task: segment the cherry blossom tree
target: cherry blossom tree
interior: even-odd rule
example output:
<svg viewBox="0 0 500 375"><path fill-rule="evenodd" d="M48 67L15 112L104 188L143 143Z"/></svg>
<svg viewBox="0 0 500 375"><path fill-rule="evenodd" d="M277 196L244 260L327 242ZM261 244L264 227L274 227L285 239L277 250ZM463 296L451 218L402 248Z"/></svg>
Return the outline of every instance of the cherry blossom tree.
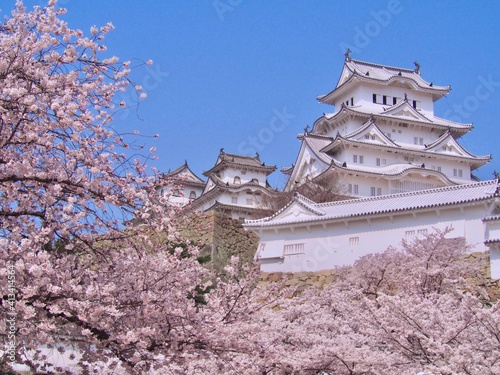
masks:
<svg viewBox="0 0 500 375"><path fill-rule="evenodd" d="M263 294L249 302L255 282L255 271L240 279L218 280L199 264L197 247L182 240L175 229L175 211L164 207L154 194L155 176L147 177L144 161L131 159L127 151L131 144L113 125L113 115L132 103L115 102L115 95L131 86L139 98L144 97L140 88L129 81L130 64L113 57L101 58L107 52L102 40L112 28L111 23L101 28L92 27L88 38L82 31L71 29L60 17L66 11L57 8L56 1L50 1L46 7L28 11L19 0L11 16L0 25L0 245L2 296L1 317L10 323L3 326L0 334L7 347L0 362L2 372L9 372L13 362L25 365L35 372L107 372L111 368L124 373L152 373L157 368L176 373L189 371L214 372L235 367L235 357L249 365L257 344L234 334L235 322L250 322L241 325L242 333L256 328L248 317L269 302ZM70 369L51 361L48 348L69 353L68 361L77 363Z"/></svg>
<svg viewBox="0 0 500 375"><path fill-rule="evenodd" d="M315 374L495 374L500 372L500 325L499 302L493 301L481 287L485 265L484 258L467 259L466 255L468 248L462 238L449 238L453 232L446 230L429 234L412 242L403 241L402 250L390 249L383 253L364 256L352 267L340 270L336 282L322 289L310 288L299 297L283 301L281 313L281 339L277 341L279 355L274 359L277 366L290 369L288 373Z"/></svg>

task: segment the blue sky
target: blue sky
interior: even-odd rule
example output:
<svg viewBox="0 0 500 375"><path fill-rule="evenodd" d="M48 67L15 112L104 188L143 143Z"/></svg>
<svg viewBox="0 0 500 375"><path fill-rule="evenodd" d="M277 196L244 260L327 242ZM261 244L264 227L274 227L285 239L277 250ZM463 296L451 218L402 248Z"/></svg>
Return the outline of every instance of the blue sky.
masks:
<svg viewBox="0 0 500 375"><path fill-rule="evenodd" d="M212 168L221 147L227 152L254 155L256 151L267 165L276 165L278 170L268 179L273 186L281 188L285 182L278 168L294 163L300 144L295 136L325 112L333 112L333 107L318 103L315 97L330 91L336 83L343 65L345 48L351 47L353 59L400 67L413 68L413 61L419 61L423 78L439 85L452 85L451 94L436 103L435 112L439 116L466 123L473 122L475 128L458 142L475 155L493 154L493 161L475 172L481 179L491 179L493 170L500 170L500 124L497 112L500 107L500 45L498 25L500 2L388 0L384 1L309 1L191 0L178 1L128 0L60 0L59 4L69 11L64 17L70 26L87 32L92 25L103 26L110 20L116 27L105 40L109 53L123 60L154 60L153 68L142 66L133 71L132 79L143 86L149 97L140 105L138 113L129 111L116 116L116 127L137 129L146 134L160 133L160 138L140 141L157 148L158 160L149 163L164 172L177 167L187 160L191 169L201 177L203 171ZM13 8L15 0L4 0L1 7L3 15ZM25 0L25 6L42 5L43 0Z"/></svg>

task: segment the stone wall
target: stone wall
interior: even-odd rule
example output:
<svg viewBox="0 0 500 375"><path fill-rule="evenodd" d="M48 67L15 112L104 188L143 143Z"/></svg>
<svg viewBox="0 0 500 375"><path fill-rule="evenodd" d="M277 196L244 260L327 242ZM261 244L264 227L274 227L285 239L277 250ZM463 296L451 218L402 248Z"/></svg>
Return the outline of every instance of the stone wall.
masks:
<svg viewBox="0 0 500 375"><path fill-rule="evenodd" d="M218 273L222 273L225 265L229 264L232 256L237 256L240 260L240 264L249 263L253 263L253 258L256 252L259 240L258 236L251 232L244 230L241 223L223 214L213 211L207 213L199 214L195 214L185 218L183 222L179 225L179 231L186 239L201 243L202 255L210 255L211 258L208 266Z"/></svg>

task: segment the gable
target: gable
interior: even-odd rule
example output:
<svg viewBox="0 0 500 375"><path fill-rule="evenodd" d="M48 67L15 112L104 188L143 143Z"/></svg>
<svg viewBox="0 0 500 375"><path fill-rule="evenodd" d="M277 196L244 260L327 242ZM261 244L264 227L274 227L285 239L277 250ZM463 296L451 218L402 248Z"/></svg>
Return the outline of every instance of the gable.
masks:
<svg viewBox="0 0 500 375"><path fill-rule="evenodd" d="M386 110L383 114L408 120L414 120L422 122L432 122L428 118L419 112L409 104L407 100L405 100L401 103L399 103L390 108Z"/></svg>
<svg viewBox="0 0 500 375"><path fill-rule="evenodd" d="M377 143L383 145L391 146L395 146L394 142L387 137L378 127L375 123L370 120L366 125L354 133L346 136L346 139L358 141L363 142Z"/></svg>

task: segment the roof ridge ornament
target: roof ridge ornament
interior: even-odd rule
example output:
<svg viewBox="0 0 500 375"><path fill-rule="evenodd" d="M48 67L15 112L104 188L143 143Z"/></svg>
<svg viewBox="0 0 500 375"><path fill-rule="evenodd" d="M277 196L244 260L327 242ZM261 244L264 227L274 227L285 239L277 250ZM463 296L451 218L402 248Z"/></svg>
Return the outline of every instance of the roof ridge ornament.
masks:
<svg viewBox="0 0 500 375"><path fill-rule="evenodd" d="M416 74L420 75L420 70L421 66L417 60L414 61L415 69L416 70L414 70Z"/></svg>
<svg viewBox="0 0 500 375"><path fill-rule="evenodd" d="M350 56L350 54L352 51L348 48L344 54L345 58L346 63L347 62L352 60Z"/></svg>

